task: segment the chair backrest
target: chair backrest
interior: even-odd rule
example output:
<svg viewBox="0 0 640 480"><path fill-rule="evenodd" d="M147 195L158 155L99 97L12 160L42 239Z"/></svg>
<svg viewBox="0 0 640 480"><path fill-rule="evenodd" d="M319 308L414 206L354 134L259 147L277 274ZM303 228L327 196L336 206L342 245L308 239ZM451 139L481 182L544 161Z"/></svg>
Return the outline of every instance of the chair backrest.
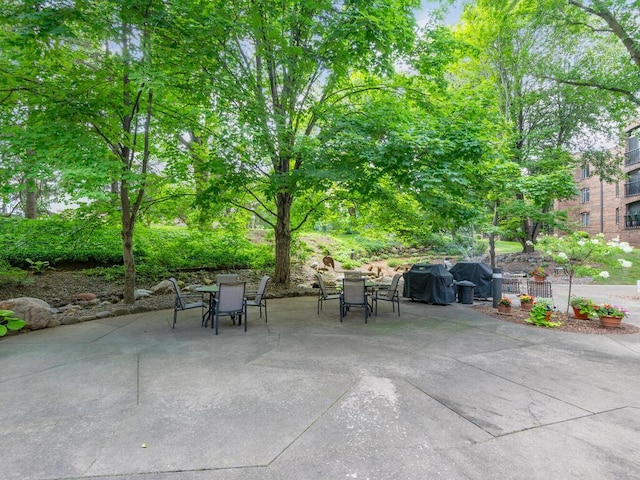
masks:
<svg viewBox="0 0 640 480"><path fill-rule="evenodd" d="M264 275L261 280L255 297L255 302L261 302L263 296L264 296L266 289L268 283L271 278L270 276L266 275Z"/></svg>
<svg viewBox="0 0 640 480"><path fill-rule="evenodd" d="M347 279L358 279L362 277L362 272L358 271L350 270L352 271L345 271L344 274L344 278Z"/></svg>
<svg viewBox="0 0 640 480"><path fill-rule="evenodd" d="M239 278L237 274L218 274L216 277L216 284L219 285L222 283L226 283L235 282L239 281Z"/></svg>
<svg viewBox="0 0 640 480"><path fill-rule="evenodd" d="M172 277L168 279L172 284L176 294L176 298L178 305L179 303L180 308L184 308L184 302L181 291L180 287L179 287L175 278Z"/></svg>
<svg viewBox="0 0 640 480"><path fill-rule="evenodd" d="M319 288L320 288L320 296L325 299L327 298L327 294L322 275L320 273L316 273L315 276L317 280Z"/></svg>
<svg viewBox="0 0 640 480"><path fill-rule="evenodd" d="M345 278L343 281L343 297L344 303L357 304L364 304L366 300L365 278L351 279Z"/></svg>
<svg viewBox="0 0 640 480"><path fill-rule="evenodd" d="M219 284L219 290L217 294L217 298L216 311L220 313L239 312L243 311L245 290L246 282L229 282Z"/></svg>
<svg viewBox="0 0 640 480"><path fill-rule="evenodd" d="M395 274L392 279L391 285L390 286L386 292L386 297L389 299L393 299L397 294L398 287L399 281L402 276L402 274Z"/></svg>
<svg viewBox="0 0 640 480"><path fill-rule="evenodd" d="M548 298L552 298L552 291L551 282L546 281L540 282L531 281L527 281L527 294L536 297Z"/></svg>

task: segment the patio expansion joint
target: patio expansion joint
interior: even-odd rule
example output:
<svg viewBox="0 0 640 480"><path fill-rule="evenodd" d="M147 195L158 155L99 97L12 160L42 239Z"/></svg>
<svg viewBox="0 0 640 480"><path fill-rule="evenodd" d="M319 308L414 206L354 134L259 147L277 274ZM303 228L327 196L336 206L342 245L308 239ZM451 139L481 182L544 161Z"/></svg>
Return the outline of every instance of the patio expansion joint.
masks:
<svg viewBox="0 0 640 480"><path fill-rule="evenodd" d="M578 405L576 405L561 398L555 396L548 393L532 387L528 385L518 382L507 377L497 374L496 373L473 364L457 358L454 358L454 360L462 364L467 366L478 370L487 374L534 392L545 396L585 412L587 416L596 413Z"/></svg>
<svg viewBox="0 0 640 480"><path fill-rule="evenodd" d="M502 438L528 431L534 431L541 428L545 428L565 424L579 420L596 417L600 415L628 409L636 409L636 407L626 406L622 406L614 408L590 413L583 415L538 425L509 432L499 435L492 435L496 438Z"/></svg>
<svg viewBox="0 0 640 480"><path fill-rule="evenodd" d="M267 466L271 465L276 461L308 431L315 425L343 399L358 383L363 378L360 376L355 379L353 383L340 394L335 399L330 405L326 408L302 430L289 443L268 462Z"/></svg>

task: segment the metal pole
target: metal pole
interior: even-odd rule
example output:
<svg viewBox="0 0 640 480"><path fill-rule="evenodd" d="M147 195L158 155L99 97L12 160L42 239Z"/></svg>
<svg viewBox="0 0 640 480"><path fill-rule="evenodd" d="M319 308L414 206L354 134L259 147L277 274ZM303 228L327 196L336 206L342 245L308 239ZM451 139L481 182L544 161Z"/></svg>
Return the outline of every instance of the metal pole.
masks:
<svg viewBox="0 0 640 480"><path fill-rule="evenodd" d="M492 284L492 291L493 307L497 309L499 300L502 298L502 268L498 267L494 267L493 269Z"/></svg>

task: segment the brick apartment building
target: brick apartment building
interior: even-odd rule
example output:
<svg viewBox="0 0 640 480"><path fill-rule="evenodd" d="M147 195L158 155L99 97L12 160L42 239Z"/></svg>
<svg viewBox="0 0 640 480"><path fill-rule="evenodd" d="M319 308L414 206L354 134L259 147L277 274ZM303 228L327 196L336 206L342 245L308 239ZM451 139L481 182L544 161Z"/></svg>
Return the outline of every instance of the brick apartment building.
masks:
<svg viewBox="0 0 640 480"><path fill-rule="evenodd" d="M623 159L620 166L628 178L612 184L603 181L590 171L590 166L586 164L577 169L575 179L578 186L579 194L575 199L555 203L558 210L566 210L568 214L568 220L579 224L581 229L592 234L603 233L606 239L617 237L622 241L626 241L635 247L640 247L640 121L627 128L627 136Z"/></svg>

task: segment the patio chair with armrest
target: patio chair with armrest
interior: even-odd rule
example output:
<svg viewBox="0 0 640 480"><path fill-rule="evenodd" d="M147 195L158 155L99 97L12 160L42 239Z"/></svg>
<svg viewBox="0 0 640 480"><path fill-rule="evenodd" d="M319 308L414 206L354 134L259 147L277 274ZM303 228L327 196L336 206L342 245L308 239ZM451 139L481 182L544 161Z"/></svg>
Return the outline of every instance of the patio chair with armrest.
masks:
<svg viewBox="0 0 640 480"><path fill-rule="evenodd" d="M388 301L392 303L392 308L395 313L395 304L399 305L398 306L398 316L400 316L399 286L399 281L403 274L395 274L392 279L391 284L387 288L381 287L377 288L373 297L372 301L375 306L375 315L377 316L378 301Z"/></svg>
<svg viewBox="0 0 640 480"><path fill-rule="evenodd" d="M319 273L315 274L317 280L320 292L318 299L317 314L319 314L322 309L322 302L329 300L340 300L340 294L336 292L329 292L324 283L323 276Z"/></svg>
<svg viewBox="0 0 640 480"><path fill-rule="evenodd" d="M174 304L174 308L172 328L175 328L178 312L196 308L201 308L202 312L202 321L205 318L207 305L202 294L183 294L175 278L170 278L169 280L173 286L176 296Z"/></svg>
<svg viewBox="0 0 640 480"><path fill-rule="evenodd" d="M245 292L246 282L229 282L227 283L222 283L218 285L218 291L212 314L212 328L215 328L215 334L218 335L219 325L219 316L228 316L235 321L236 316L241 324L244 316L244 331L247 332L247 308L245 296Z"/></svg>
<svg viewBox="0 0 640 480"><path fill-rule="evenodd" d="M262 318L262 310L264 307L265 317L265 323L267 323L267 299L265 294L267 285L271 277L267 275L264 275L261 280L254 298L245 302L248 307L258 307L260 310L260 318ZM252 294L255 292L247 292L247 294Z"/></svg>
<svg viewBox="0 0 640 480"><path fill-rule="evenodd" d="M369 308L368 297L364 278L356 279L349 279L345 278L343 281L343 290L340 296L340 322L342 322L343 318L350 309L352 307L364 307L365 323L368 323L368 318Z"/></svg>

